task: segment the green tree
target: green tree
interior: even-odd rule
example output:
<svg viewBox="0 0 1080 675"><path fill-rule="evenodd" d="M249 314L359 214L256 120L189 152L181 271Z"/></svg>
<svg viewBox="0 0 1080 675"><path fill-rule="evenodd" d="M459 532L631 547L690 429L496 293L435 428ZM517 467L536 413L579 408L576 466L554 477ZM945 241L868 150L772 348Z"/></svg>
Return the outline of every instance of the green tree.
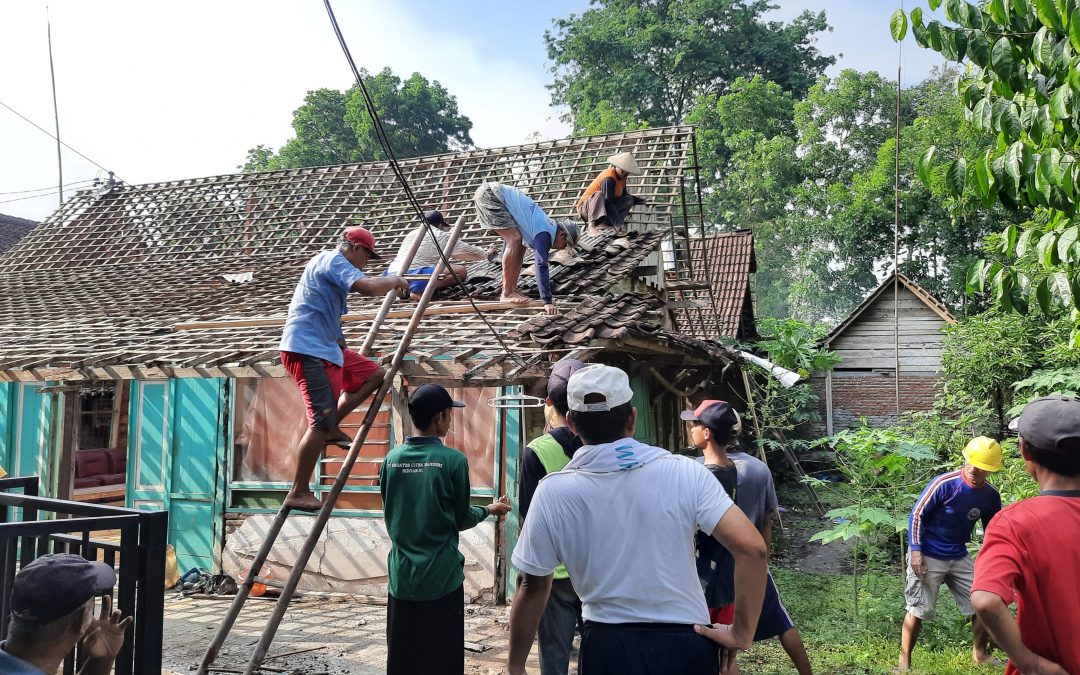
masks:
<svg viewBox="0 0 1080 675"><path fill-rule="evenodd" d="M303 104L293 114L294 135L276 154L263 144L249 150L243 171L258 171L386 160L358 85L344 92L328 88L308 92ZM469 148L473 145L470 135L472 122L459 112L456 99L437 81L429 81L418 73L403 81L387 68L374 76L362 69L361 74L381 120L392 148L399 157L419 156Z"/></svg>
<svg viewBox="0 0 1080 675"><path fill-rule="evenodd" d="M971 182L986 207L997 203L1032 218L1022 225L1010 224L999 235L986 238L990 258L974 264L969 275L969 290L989 293L1000 309L1024 314L1036 307L1048 323L1064 316L1072 323L1072 345L1080 347L1080 192L1077 186L1080 169L1075 157L1080 141L1080 14L1074 0L992 0L977 6L963 0L947 0L946 16L952 27L934 20L924 25L922 7L911 10L911 26L917 43L955 61L969 60L972 74L960 83L961 96L973 127L996 135L997 143L973 163L961 156L942 154L945 177L952 194L961 195ZM928 154L919 171L923 180L930 180L933 156ZM927 0L933 10L942 0ZM894 30L894 37L900 38L902 31Z"/></svg>
<svg viewBox="0 0 1080 675"><path fill-rule="evenodd" d="M578 132L600 133L638 127L680 123L700 96L724 94L738 77L758 74L800 97L835 59L820 54L814 45L814 35L828 29L824 13L805 12L790 23L763 20L763 14L776 7L762 0L595 0L590 10L554 21L554 30L544 32L554 80L550 87L554 104L570 106L567 118Z"/></svg>

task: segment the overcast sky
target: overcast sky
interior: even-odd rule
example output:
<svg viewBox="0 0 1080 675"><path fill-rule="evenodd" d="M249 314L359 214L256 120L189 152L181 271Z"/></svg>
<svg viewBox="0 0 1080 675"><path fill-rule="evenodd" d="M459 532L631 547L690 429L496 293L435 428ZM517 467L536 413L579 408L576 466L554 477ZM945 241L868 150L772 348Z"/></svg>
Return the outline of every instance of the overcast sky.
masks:
<svg viewBox="0 0 1080 675"><path fill-rule="evenodd" d="M324 87L347 89L353 80L319 0L190 0L168 3L157 0L50 0L61 139L83 154L132 184L235 172L249 148L262 143L277 149L291 136L290 118L308 90ZM450 0L336 0L335 12L358 65L374 72L388 66L401 77L416 72L441 83L458 99L460 111L473 121L472 138L479 148L516 144L537 133L546 140L568 134L544 86L550 81L543 37L553 18L585 10L588 0L549 0L533 3ZM0 101L52 132L54 123L46 35L46 3L40 0L1 0L0 5ZM878 71L895 78L898 53L888 34L888 18L894 8L890 0L777 0L776 18L788 20L806 8L824 8L834 30L818 39L820 51L840 57L831 74L842 68ZM0 213L41 220L57 208L56 142L0 106ZM914 45L909 35L903 57L905 85L922 80L942 59ZM66 149L63 153L64 183L88 181L105 174L99 167Z"/></svg>

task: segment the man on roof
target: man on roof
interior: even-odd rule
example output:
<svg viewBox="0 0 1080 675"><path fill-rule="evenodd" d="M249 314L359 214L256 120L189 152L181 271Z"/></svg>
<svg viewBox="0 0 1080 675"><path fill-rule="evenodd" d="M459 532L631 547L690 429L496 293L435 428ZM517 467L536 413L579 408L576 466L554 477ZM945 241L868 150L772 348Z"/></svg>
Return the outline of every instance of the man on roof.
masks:
<svg viewBox="0 0 1080 675"><path fill-rule="evenodd" d="M323 505L310 489L309 482L324 446L328 444L346 445L352 441L339 427L339 422L382 385L385 372L377 363L347 348L339 317L347 312L347 296L351 292L369 296L381 296L396 289L404 295L409 289L407 281L397 276L368 277L361 271L369 260L380 258L375 249L375 238L366 228L355 226L346 228L336 249L319 252L307 264L295 288L279 348L283 365L299 387L307 412L308 430L300 441L293 485L282 505L304 511L317 511Z"/></svg>
<svg viewBox="0 0 1080 675"><path fill-rule="evenodd" d="M526 247L534 250L536 283L547 314L559 314L551 292L549 270L549 253L551 249L561 250L572 248L578 242L579 230L577 224L570 220L554 221L531 198L518 188L496 182L483 182L475 192L474 201L479 222L486 228L493 230L502 240L502 300L522 304L530 300L517 289Z"/></svg>
<svg viewBox="0 0 1080 675"><path fill-rule="evenodd" d="M641 172L632 153L625 152L609 157L609 167L598 174L581 195L576 204L577 213L589 228L589 233L594 234L601 230L611 228L622 228L629 213L633 206L647 203L645 199L632 195L627 191L626 182L629 175L639 175Z"/></svg>
<svg viewBox="0 0 1080 675"><path fill-rule="evenodd" d="M394 259L383 276L402 276L431 275L440 259L439 249L445 250L449 237L449 226L442 213L436 210L427 212L423 218L431 227L429 236L427 227L421 225L407 236ZM467 261L481 260L485 258L485 251L459 238L452 252L446 251L447 257ZM409 281L410 296L413 301L419 300L429 281L413 279ZM404 269L406 256L418 236L423 238L413 258L408 270ZM435 282L437 290L457 283L454 276L447 273ZM452 268L458 279L465 280L467 276L467 267L461 264L453 264Z"/></svg>

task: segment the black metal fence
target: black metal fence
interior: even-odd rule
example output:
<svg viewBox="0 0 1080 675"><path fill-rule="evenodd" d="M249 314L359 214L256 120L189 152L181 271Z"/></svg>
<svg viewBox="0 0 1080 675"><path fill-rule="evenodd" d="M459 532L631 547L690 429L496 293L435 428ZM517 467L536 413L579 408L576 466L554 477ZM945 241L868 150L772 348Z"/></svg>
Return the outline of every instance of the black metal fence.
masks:
<svg viewBox="0 0 1080 675"><path fill-rule="evenodd" d="M91 560L101 560L117 569L118 583L115 592L115 606L125 616L135 617L115 665L115 675L161 673L164 597L164 584L168 513L163 511L142 511L110 506L59 500L38 496L38 477L0 478L0 636L6 636L10 613L11 584L18 569L40 556L50 553L74 553ZM82 659L76 648L64 662L64 675L72 674ZM119 531L119 540L103 541L91 538L91 533Z"/></svg>

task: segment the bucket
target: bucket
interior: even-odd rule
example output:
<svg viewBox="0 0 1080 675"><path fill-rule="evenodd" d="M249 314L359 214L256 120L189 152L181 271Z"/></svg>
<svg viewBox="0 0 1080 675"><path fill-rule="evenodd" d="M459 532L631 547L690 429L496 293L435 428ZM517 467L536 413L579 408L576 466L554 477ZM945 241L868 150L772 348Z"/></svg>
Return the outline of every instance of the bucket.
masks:
<svg viewBox="0 0 1080 675"><path fill-rule="evenodd" d="M180 574L178 570L178 565L174 547L171 545L166 545L166 552L165 580L164 584L166 589L170 589L176 586L180 580Z"/></svg>

